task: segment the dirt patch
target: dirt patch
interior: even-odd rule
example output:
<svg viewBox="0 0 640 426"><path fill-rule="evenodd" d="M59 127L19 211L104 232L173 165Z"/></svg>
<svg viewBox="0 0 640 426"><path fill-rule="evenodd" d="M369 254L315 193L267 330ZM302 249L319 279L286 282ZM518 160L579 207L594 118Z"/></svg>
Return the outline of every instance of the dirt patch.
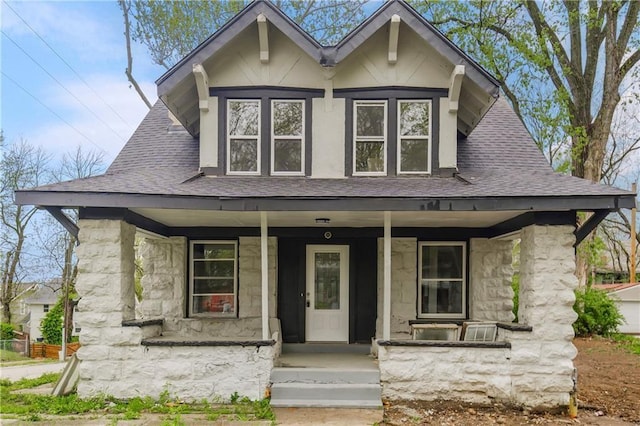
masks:
<svg viewBox="0 0 640 426"><path fill-rule="evenodd" d="M612 341L599 338L579 339L573 341L579 352L574 362L578 370L578 398L580 407L577 419L571 419L564 413L536 413L500 404L481 406L448 401L425 402L421 401L385 401L384 425L416 425L465 426L488 425L547 425L580 424L607 426L640 425L640 357L629 353Z"/></svg>

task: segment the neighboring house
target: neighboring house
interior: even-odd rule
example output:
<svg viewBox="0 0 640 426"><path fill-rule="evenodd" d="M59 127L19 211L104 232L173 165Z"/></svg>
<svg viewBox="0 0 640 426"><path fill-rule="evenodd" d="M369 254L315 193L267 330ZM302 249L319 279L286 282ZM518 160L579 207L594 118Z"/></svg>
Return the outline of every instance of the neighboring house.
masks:
<svg viewBox="0 0 640 426"><path fill-rule="evenodd" d="M10 302L10 306L12 318L12 323L16 330L24 331L24 326L27 321L28 323L28 313L25 299L31 295L37 288L37 283L15 283L14 286L16 297ZM2 322L5 321L4 317L3 315Z"/></svg>
<svg viewBox="0 0 640 426"><path fill-rule="evenodd" d="M42 341L43 339L42 333L40 327L42 319L44 318L49 310L54 307L59 297L59 290L55 290L51 287L46 285L38 285L35 291L26 298L24 300L25 309L29 319L27 323L24 331L28 332L32 341Z"/></svg>
<svg viewBox="0 0 640 426"><path fill-rule="evenodd" d="M632 207L635 194L553 172L511 108L499 96L498 82L401 0L388 2L334 47L322 47L269 2L253 2L157 81L159 100L104 175L16 192L17 203L45 206L69 231L80 235L77 321L82 325L78 392L81 396L108 394L124 398L168 392L182 399L227 398L233 393L261 399L272 380L272 403L282 405L379 405L381 398L452 399L485 403L497 400L530 406L566 406L574 386L573 346L575 245L612 210ZM325 384L323 397L297 402L314 385L302 370L278 368L282 350L330 351L364 347L376 353L380 382ZM134 236L137 228L144 233L142 318L135 318L134 273ZM521 237L519 323L512 323L512 237ZM370 390L374 400L337 401L339 393L352 389ZM80 207L79 224L70 223L61 208ZM576 231L576 212L591 211L594 215ZM482 333L466 324L470 319L490 322ZM337 372L336 379L355 380L359 372ZM462 327L471 338L485 341L458 340ZM331 373L307 369L317 377Z"/></svg>
<svg viewBox="0 0 640 426"><path fill-rule="evenodd" d="M627 334L640 335L640 283L625 283L623 284L607 284L595 285L592 287L602 290L607 291L615 302L624 318L624 323L619 328L619 332Z"/></svg>

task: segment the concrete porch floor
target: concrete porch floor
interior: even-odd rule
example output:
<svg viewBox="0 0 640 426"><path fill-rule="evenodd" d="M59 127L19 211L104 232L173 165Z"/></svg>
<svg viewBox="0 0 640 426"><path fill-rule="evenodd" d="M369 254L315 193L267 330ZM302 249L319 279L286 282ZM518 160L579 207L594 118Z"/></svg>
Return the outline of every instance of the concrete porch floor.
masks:
<svg viewBox="0 0 640 426"><path fill-rule="evenodd" d="M282 353L276 363L276 367L303 368L317 368L359 370L369 370L378 371L377 361L370 354L352 353Z"/></svg>

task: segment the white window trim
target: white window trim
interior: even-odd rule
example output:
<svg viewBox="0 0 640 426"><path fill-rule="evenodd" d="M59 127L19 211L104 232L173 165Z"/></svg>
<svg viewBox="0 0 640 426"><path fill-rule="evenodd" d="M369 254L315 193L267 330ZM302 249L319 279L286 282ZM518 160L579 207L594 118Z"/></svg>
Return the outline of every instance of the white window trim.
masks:
<svg viewBox="0 0 640 426"><path fill-rule="evenodd" d="M360 100L356 101L353 101L353 116L352 151L352 176L387 176L387 153L388 139L387 135L388 121L388 100L367 100L365 101ZM356 149L358 140L365 142L369 141L376 142L380 141L381 137L357 137L357 113L359 105L380 105L381 103L384 107L384 127L382 139L383 141L383 171L379 172L356 172Z"/></svg>
<svg viewBox="0 0 640 426"><path fill-rule="evenodd" d="M238 260L239 256L238 249L238 241L234 240L191 240L189 244L189 317L205 317L228 318L237 318L239 309L238 290L238 277L239 273L238 266L239 265ZM194 265L195 261L194 256L194 244L230 244L234 245L234 300L235 304L233 313L228 314L220 313L194 313L193 309L194 291Z"/></svg>
<svg viewBox="0 0 640 426"><path fill-rule="evenodd" d="M271 135L270 146L271 156L270 161L271 163L270 168L271 175L276 176L305 176L305 134L306 130L305 123L306 116L305 115L305 100L272 99L270 111L271 119ZM302 118L302 131L300 136L278 136L276 137L274 129L274 102L283 103L297 103L301 104ZM301 146L301 171L289 172L275 171L275 142L276 138L279 140L300 140Z"/></svg>
<svg viewBox="0 0 640 426"><path fill-rule="evenodd" d="M466 242L462 241L430 241L428 242L419 242L418 259L418 281L417 318L437 319L465 319L467 314L467 274L466 270L467 266L466 247ZM425 314L421 313L422 293L422 253L423 247L427 247L430 246L462 246L462 279L449 279L449 281L458 281L462 282L462 313L441 313ZM431 281L442 281L439 279L428 279Z"/></svg>
<svg viewBox="0 0 640 426"><path fill-rule="evenodd" d="M397 174L418 175L431 174L432 152L432 138L433 126L432 101L425 99L420 99L416 100L398 100L397 103L397 161ZM429 131L427 136L401 136L401 127L400 123L401 117L401 110L400 105L403 103L426 103L429 107ZM428 141L427 164L427 171L402 171L401 168L402 161L401 152L402 139L422 139Z"/></svg>
<svg viewBox="0 0 640 426"><path fill-rule="evenodd" d="M261 175L261 126L262 104L261 99L227 99L226 112L226 167L228 175L241 175L250 176ZM230 110L229 106L231 102L258 102L258 132L256 136L251 135L246 137L230 134L230 127L229 120L230 116L229 112ZM256 157L257 164L256 171L232 171L230 165L231 140L232 136L238 139L256 139L257 147L257 159Z"/></svg>

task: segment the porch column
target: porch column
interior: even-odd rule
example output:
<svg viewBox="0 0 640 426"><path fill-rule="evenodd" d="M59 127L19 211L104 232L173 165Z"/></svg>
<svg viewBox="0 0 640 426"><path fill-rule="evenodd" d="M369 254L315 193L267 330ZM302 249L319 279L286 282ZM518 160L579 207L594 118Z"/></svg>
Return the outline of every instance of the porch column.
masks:
<svg viewBox="0 0 640 426"><path fill-rule="evenodd" d="M574 227L569 225L555 226L532 225L524 228L521 235L519 316L519 322L533 327L531 333L514 333L510 339L512 347L512 387L513 397L519 402L534 406L561 406L569 403L569 394L574 388L572 376L574 369L572 360L578 353L572 342L574 335L572 324L578 316L573 309L575 299L574 290L577 286L577 280L575 276Z"/></svg>
<svg viewBox="0 0 640 426"><path fill-rule="evenodd" d="M391 322L391 211L384 211L384 252L383 256L384 262L383 295L383 340L390 340Z"/></svg>
<svg viewBox="0 0 640 426"><path fill-rule="evenodd" d="M268 304L269 294L269 288L268 253L268 237L267 212L262 211L260 214L261 224L261 290L262 304L261 302L262 311L261 309L262 323L262 336L263 340L267 340L270 338L269 333L269 308Z"/></svg>

